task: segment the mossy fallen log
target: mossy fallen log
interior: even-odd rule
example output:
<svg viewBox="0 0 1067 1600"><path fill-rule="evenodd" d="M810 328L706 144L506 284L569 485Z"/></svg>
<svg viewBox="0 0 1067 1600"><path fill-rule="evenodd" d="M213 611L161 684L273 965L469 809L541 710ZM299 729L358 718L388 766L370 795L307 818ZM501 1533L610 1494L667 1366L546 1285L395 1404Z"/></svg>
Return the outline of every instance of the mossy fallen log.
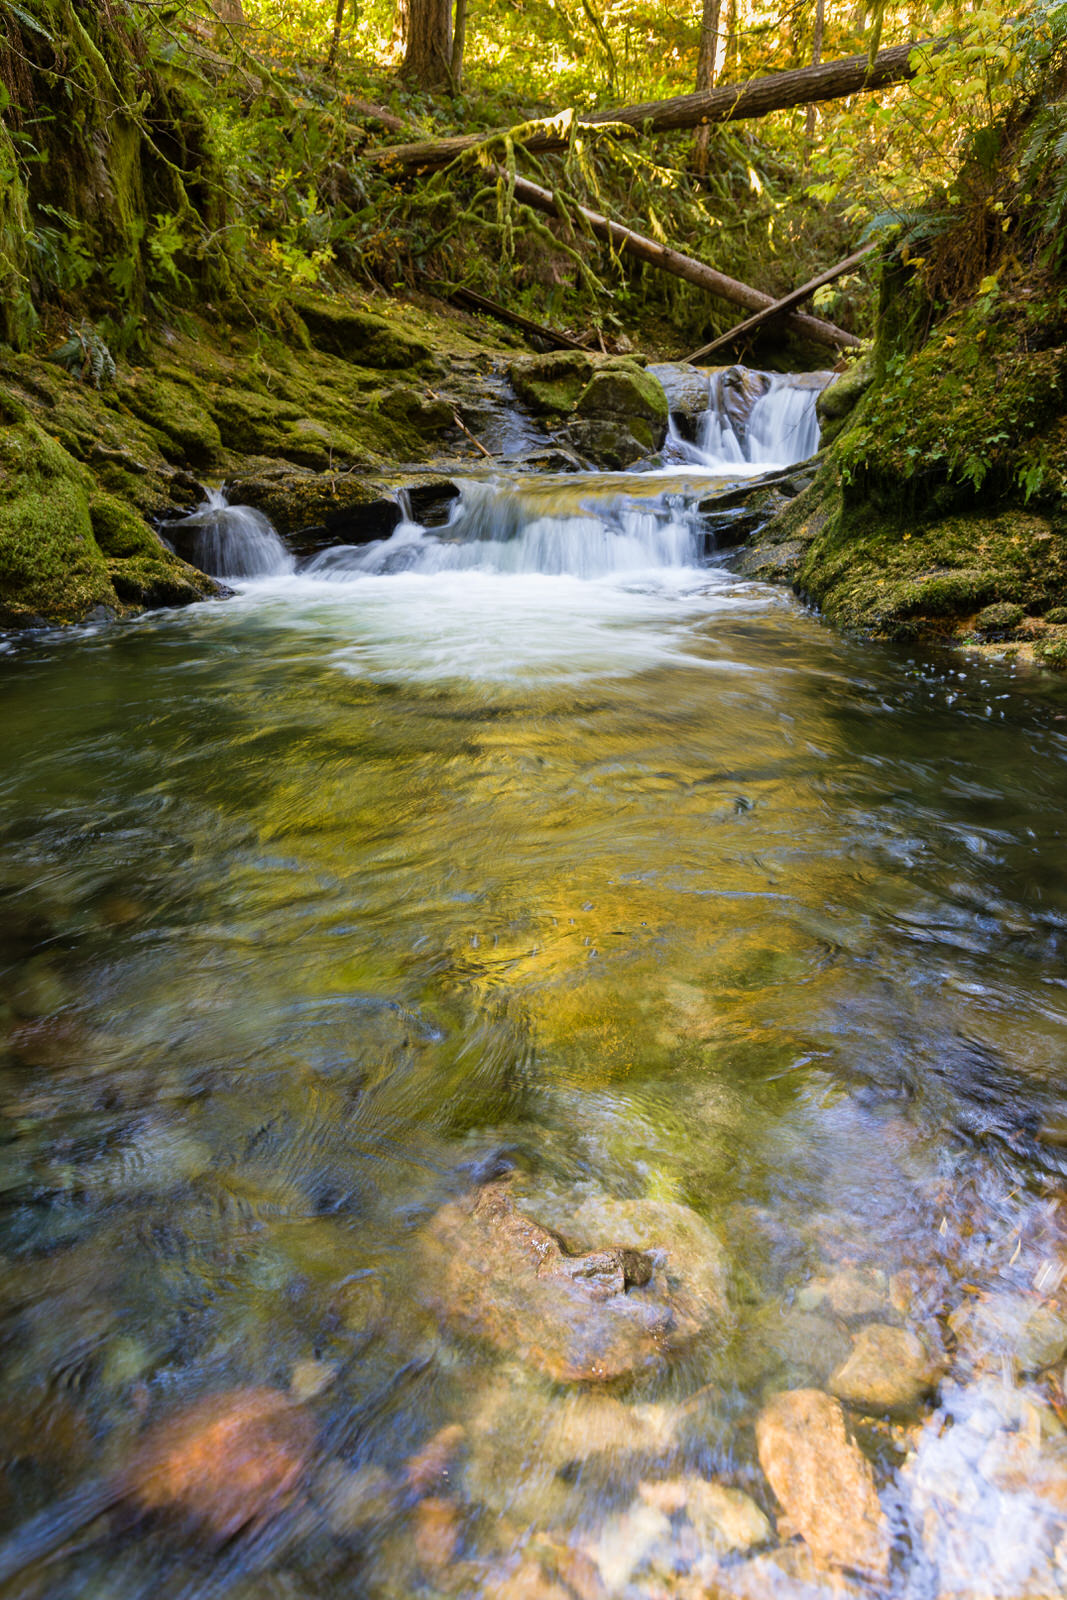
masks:
<svg viewBox="0 0 1067 1600"><path fill-rule="evenodd" d="M774 297L728 276L702 262L614 222L600 214L572 204L569 209L578 215L594 235L611 243L614 248L650 265L694 284L712 294L755 311L775 309ZM803 313L792 312L783 321L788 331L835 350L858 347L861 343L855 336L833 324ZM568 211L554 193L525 179L514 178L514 195L517 200L552 216L565 217Z"/></svg>
<svg viewBox="0 0 1067 1600"><path fill-rule="evenodd" d="M872 63L866 53L698 93L592 113L576 123L569 114L530 124L525 130L498 130L491 134L464 135L368 150L362 159L379 165L413 171L444 167L479 144L490 145L509 131L515 144L539 153L566 148L576 128L591 129L608 125L653 133L677 131L704 125L757 118L777 110L818 103L882 89L916 76L912 54L922 46L912 43L880 51Z"/></svg>

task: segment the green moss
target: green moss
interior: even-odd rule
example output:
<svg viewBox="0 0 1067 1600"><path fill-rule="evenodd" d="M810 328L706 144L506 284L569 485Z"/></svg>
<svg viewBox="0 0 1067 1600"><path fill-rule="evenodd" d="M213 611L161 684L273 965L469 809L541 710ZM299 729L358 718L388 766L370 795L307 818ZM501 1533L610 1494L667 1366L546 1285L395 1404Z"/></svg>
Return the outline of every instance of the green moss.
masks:
<svg viewBox="0 0 1067 1600"><path fill-rule="evenodd" d="M116 593L125 604L150 608L187 605L218 594L220 588L211 578L188 565L161 547L155 555L108 561L107 569Z"/></svg>
<svg viewBox="0 0 1067 1600"><path fill-rule="evenodd" d="M1054 640L1040 641L1034 647L1034 656L1045 665L1059 671L1067 671L1067 638L1059 638Z"/></svg>
<svg viewBox="0 0 1067 1600"><path fill-rule="evenodd" d="M843 373L835 378L820 393L816 402L816 413L820 423L821 433L820 445L823 449L838 436L873 382L874 373L872 360L864 359L855 363Z"/></svg>
<svg viewBox="0 0 1067 1600"><path fill-rule="evenodd" d="M517 396L529 409L539 414L562 417L572 413L579 397L590 382L594 372L594 363L588 355L577 351L564 351L515 361L509 366L508 375Z"/></svg>
<svg viewBox="0 0 1067 1600"><path fill-rule="evenodd" d="M0 430L0 622L11 627L82 619L99 607L117 610L117 599L102 555L94 539L90 516L91 478L59 444L26 415ZM10 417L14 410L9 404L4 413Z"/></svg>
<svg viewBox="0 0 1067 1600"><path fill-rule="evenodd" d="M247 389L228 387L216 389L208 398L210 413L219 430L221 440L227 448L241 453L267 455L278 454L277 447L288 426L301 420L303 414L301 408L289 401L276 399Z"/></svg>
<svg viewBox="0 0 1067 1600"><path fill-rule="evenodd" d="M409 387L402 386L385 392L377 401L377 410L388 419L424 438L433 438L456 426L452 408L447 402L430 398Z"/></svg>
<svg viewBox="0 0 1067 1600"><path fill-rule="evenodd" d="M580 415L593 418L608 418L624 420L632 427L635 419L650 424L656 435L656 446L660 443L667 427L669 412L667 397L660 382L633 362L619 360L596 370L578 397L575 408Z"/></svg>
<svg viewBox="0 0 1067 1600"><path fill-rule="evenodd" d="M1000 601L984 607L979 613L974 622L975 631L981 636L992 639L1000 639L1008 637L1016 631L1025 618L1025 611L1023 607L1012 602Z"/></svg>
<svg viewBox="0 0 1067 1600"><path fill-rule="evenodd" d="M1067 494L1067 324L1049 332L1049 306L1020 296L1017 300L967 306L941 322L918 352L888 359L884 382L871 389L836 446L847 502L925 516L1010 500L1054 501ZM1041 325L1040 348L1034 330Z"/></svg>
<svg viewBox="0 0 1067 1600"><path fill-rule="evenodd" d="M1057 606L1050 609L1045 613L1044 622L1055 625L1067 624L1067 606Z"/></svg>
<svg viewBox="0 0 1067 1600"><path fill-rule="evenodd" d="M99 548L105 556L120 559L137 556L147 556L164 549L155 533L138 515L116 498L105 493L97 492L91 495L89 505L92 533Z"/></svg>
<svg viewBox="0 0 1067 1600"><path fill-rule="evenodd" d="M294 307L307 327L312 343L319 349L365 367L382 370L405 370L436 365L432 351L428 344L381 316L353 309L343 303L333 303L304 297L294 302Z"/></svg>
<svg viewBox="0 0 1067 1600"><path fill-rule="evenodd" d="M151 427L162 442L163 452L169 459L202 467L209 466L217 460L222 448L220 428L190 386L161 377L138 373L122 390L122 400L134 414Z"/></svg>

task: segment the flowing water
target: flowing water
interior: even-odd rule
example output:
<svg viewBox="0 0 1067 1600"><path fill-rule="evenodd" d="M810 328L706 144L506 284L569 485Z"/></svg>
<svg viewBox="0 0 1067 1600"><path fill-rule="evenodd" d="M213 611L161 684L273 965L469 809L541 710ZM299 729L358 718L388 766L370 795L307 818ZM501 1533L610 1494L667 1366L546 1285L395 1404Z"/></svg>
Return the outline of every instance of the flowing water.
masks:
<svg viewBox="0 0 1067 1600"><path fill-rule="evenodd" d="M18 640L1 659L6 731L0 992L3 1165L3 1594L117 1600L462 1596L536 1600L715 1595L1049 1596L1065 1585L1062 1394L1065 1157L1067 692L1059 681L839 639L784 593L736 580L714 562L695 504L728 474L721 459L650 474L469 481L445 529L403 524L382 544L324 552L302 567L236 546L220 556L236 598L114 627ZM651 1217L657 1274L703 1289L696 1333L612 1383L563 1381L538 1359L537 1307L517 1333L491 1271L480 1328L449 1316L450 1260L426 1251L442 1216L505 1171L519 1207L579 1249L610 1246ZM755 1419L779 1390L827 1387L868 1324L911 1331L943 1365L937 1401L851 1412L894 1542L888 1579L815 1570L784 1520L756 1456ZM235 1464L224 1429L196 1447L212 1505L174 1483L130 1489L144 1440L204 1400L225 1416L254 1414L264 1391L290 1395L302 1428ZM699 1498L703 1479L748 1493L778 1527L726 1535ZM223 1510L241 1492L269 1501L236 1538ZM272 1500L261 1480L289 1451L299 1469ZM233 538L234 524L216 504L211 537Z"/></svg>

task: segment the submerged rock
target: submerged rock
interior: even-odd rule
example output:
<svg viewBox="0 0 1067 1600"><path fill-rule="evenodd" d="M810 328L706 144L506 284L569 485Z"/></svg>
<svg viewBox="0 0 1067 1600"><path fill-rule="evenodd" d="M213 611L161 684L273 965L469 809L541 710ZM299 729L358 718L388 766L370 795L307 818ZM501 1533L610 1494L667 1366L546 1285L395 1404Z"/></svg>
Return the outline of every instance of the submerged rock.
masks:
<svg viewBox="0 0 1067 1600"><path fill-rule="evenodd" d="M609 1236L632 1249L662 1254L664 1263L661 1269L679 1327L686 1323L696 1330L727 1323L728 1315L725 1250L713 1231L693 1209L679 1202L652 1199L622 1200L608 1198L587 1200L574 1212L572 1226L578 1236Z"/></svg>
<svg viewBox="0 0 1067 1600"><path fill-rule="evenodd" d="M877 1413L910 1409L930 1393L943 1369L914 1334L902 1328L872 1322L858 1332L849 1358L833 1373L828 1386L833 1395L862 1410Z"/></svg>
<svg viewBox="0 0 1067 1600"><path fill-rule="evenodd" d="M1020 1373L1038 1372L1055 1364L1067 1353L1067 1319L1036 1299L1022 1295L999 1293L960 1306L949 1318L949 1325L958 1342L960 1357L974 1367L998 1367L1006 1356Z"/></svg>
<svg viewBox="0 0 1067 1600"><path fill-rule="evenodd" d="M770 1522L751 1497L743 1491L696 1477L686 1477L659 1483L641 1483L639 1493L643 1501L670 1516L684 1513L705 1547L718 1555L747 1552L772 1540L773 1532Z"/></svg>
<svg viewBox="0 0 1067 1600"><path fill-rule="evenodd" d="M207 1397L183 1413L159 1423L140 1447L126 1477L127 1491L142 1509L173 1513L188 1518L214 1538L225 1542L250 1525L263 1524L291 1502L311 1461L314 1432L313 1421L282 1392L264 1388L251 1388Z"/></svg>
<svg viewBox="0 0 1067 1600"><path fill-rule="evenodd" d="M604 1381L636 1371L660 1357L674 1341L695 1331L645 1252L626 1243L580 1254L570 1254L556 1235L517 1210L507 1181L488 1184L472 1197L447 1204L433 1218L423 1237L427 1294L447 1322L521 1358L556 1381Z"/></svg>
<svg viewBox="0 0 1067 1600"><path fill-rule="evenodd" d="M818 1565L851 1569L873 1578L885 1579L888 1569L889 1541L887 1522L879 1501L870 1465L847 1435L839 1402L819 1390L794 1390L776 1396L761 1413L756 1428L760 1465L791 1523L805 1541Z"/></svg>

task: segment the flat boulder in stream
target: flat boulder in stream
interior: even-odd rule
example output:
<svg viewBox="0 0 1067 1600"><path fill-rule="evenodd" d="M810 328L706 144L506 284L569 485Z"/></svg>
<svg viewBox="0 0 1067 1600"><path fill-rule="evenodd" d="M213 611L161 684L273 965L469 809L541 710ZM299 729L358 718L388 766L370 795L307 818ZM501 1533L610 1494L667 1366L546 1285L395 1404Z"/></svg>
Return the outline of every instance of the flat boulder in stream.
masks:
<svg viewBox="0 0 1067 1600"><path fill-rule="evenodd" d="M802 1536L818 1566L853 1570L866 1576L884 1580L888 1573L889 1534L869 1463L847 1436L841 1404L820 1390L792 1390L778 1395L762 1410L756 1428L759 1462L792 1527Z"/></svg>
<svg viewBox="0 0 1067 1600"><path fill-rule="evenodd" d="M656 1361L678 1341L695 1333L696 1324L675 1301L654 1256L627 1244L615 1244L571 1254L557 1235L516 1208L508 1181L488 1183L472 1196L442 1206L428 1225L423 1240L428 1297L447 1323L516 1355L555 1381L606 1381L628 1375Z"/></svg>

